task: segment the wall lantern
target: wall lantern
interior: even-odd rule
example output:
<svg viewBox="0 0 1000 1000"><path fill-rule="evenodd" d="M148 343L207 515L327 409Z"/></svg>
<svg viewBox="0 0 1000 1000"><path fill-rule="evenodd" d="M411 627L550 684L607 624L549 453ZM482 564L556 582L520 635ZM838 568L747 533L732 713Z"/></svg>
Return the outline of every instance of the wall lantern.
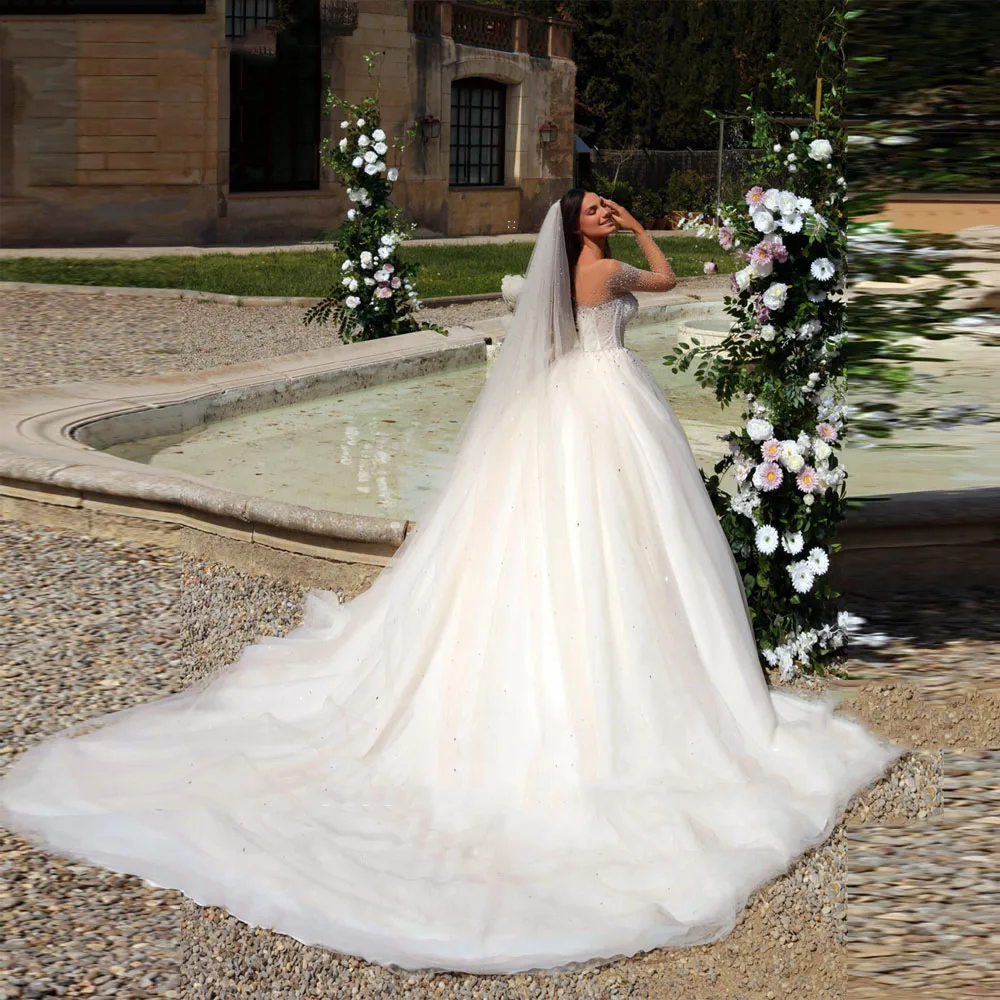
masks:
<svg viewBox="0 0 1000 1000"><path fill-rule="evenodd" d="M426 115L419 121L421 134L424 139L429 139L438 138L440 134L441 120L433 115Z"/></svg>
<svg viewBox="0 0 1000 1000"><path fill-rule="evenodd" d="M558 131L558 125L551 122L546 122L540 126L540 138L542 143L551 143L555 141Z"/></svg>

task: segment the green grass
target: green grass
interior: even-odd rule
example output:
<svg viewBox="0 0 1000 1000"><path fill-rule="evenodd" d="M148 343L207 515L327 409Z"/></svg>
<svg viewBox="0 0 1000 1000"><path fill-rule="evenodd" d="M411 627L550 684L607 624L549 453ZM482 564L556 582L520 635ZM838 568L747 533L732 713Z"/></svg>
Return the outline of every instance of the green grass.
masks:
<svg viewBox="0 0 1000 1000"><path fill-rule="evenodd" d="M166 256L129 260L106 259L78 260L23 257L0 260L0 280L78 285L177 288L246 296L322 296L342 278L340 253L334 251L266 252L244 255L223 253L194 256ZM504 274L525 273L533 245L526 243L504 243L487 245L402 247L403 257L420 265L417 286L421 298L498 292ZM686 237L663 238L658 241L678 277L701 275L704 260L715 259L722 274L736 270L737 263L712 240ZM642 268L649 265L631 237L612 237L612 252L617 257Z"/></svg>

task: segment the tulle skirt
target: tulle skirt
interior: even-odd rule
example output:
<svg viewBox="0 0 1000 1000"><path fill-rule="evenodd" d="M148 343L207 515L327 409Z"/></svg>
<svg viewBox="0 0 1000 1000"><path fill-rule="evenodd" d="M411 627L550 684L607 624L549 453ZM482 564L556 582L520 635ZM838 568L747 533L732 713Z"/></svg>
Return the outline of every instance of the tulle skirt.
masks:
<svg viewBox="0 0 1000 1000"><path fill-rule="evenodd" d="M0 785L3 821L60 853L138 876L297 939L389 965L496 973L589 964L662 946L690 946L730 932L749 894L829 835L850 798L903 752L832 712L832 703L768 689L760 667L737 572L683 431L652 375L630 350L568 353L492 433L460 454L447 489L367 592L343 604L333 592L310 591L303 623L290 634L249 645L233 665L181 693L104 717L90 734L71 729L27 751Z"/></svg>

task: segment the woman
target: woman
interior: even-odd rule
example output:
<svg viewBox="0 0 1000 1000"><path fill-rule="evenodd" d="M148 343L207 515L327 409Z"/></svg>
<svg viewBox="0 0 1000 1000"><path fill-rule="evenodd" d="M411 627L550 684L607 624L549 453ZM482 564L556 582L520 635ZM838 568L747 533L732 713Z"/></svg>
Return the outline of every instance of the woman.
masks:
<svg viewBox="0 0 1000 1000"><path fill-rule="evenodd" d="M649 371L623 344L623 330L638 308L631 289L666 290L677 281L658 248L624 208L576 189L548 209L504 345L459 437L446 479L395 556L369 590L344 605L330 592L310 592L303 623L286 637L253 644L231 667L182 693L105 717L91 734L71 729L27 752L0 787L7 822L60 852L142 877L304 941L401 967L508 972L594 962L661 946L700 944L729 933L749 893L829 835L851 795L879 775L900 752L820 703L766 688L733 559L682 430ZM653 270L645 272L607 257L607 236L620 227L634 230Z"/></svg>

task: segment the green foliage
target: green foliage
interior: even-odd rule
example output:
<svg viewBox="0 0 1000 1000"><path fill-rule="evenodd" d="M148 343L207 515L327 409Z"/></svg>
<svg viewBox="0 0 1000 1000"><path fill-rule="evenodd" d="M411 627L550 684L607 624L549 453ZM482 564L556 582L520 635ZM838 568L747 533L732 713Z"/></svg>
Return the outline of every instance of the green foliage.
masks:
<svg viewBox="0 0 1000 1000"><path fill-rule="evenodd" d="M611 199L631 212L635 203L635 195L632 185L624 180L614 180L604 175L597 173L594 177L594 191L603 197Z"/></svg>
<svg viewBox="0 0 1000 1000"><path fill-rule="evenodd" d="M664 197L661 193L651 190L644 190L635 198L632 212L638 220L646 224L661 217L666 210Z"/></svg>
<svg viewBox="0 0 1000 1000"><path fill-rule="evenodd" d="M708 181L695 170L675 171L670 177L663 198L666 211L679 211L700 212L706 209L711 200Z"/></svg>
<svg viewBox="0 0 1000 1000"><path fill-rule="evenodd" d="M341 127L345 134L335 145L325 138L321 144L321 161L341 178L355 207L349 210L336 235L337 246L344 257L343 275L325 297L305 313L305 323L335 320L341 341L371 340L431 327L446 334L442 326L417 322L413 311L420 306L412 280L417 268L403 257L398 248L416 227L404 220L401 210L390 201L397 168L388 168L384 159L390 147L380 126L379 84L374 95L354 104L328 90L324 111L337 108L347 115ZM369 78L379 54L373 51L365 55ZM407 143L396 140L391 145L400 161ZM408 140L416 134L416 123L405 133Z"/></svg>

